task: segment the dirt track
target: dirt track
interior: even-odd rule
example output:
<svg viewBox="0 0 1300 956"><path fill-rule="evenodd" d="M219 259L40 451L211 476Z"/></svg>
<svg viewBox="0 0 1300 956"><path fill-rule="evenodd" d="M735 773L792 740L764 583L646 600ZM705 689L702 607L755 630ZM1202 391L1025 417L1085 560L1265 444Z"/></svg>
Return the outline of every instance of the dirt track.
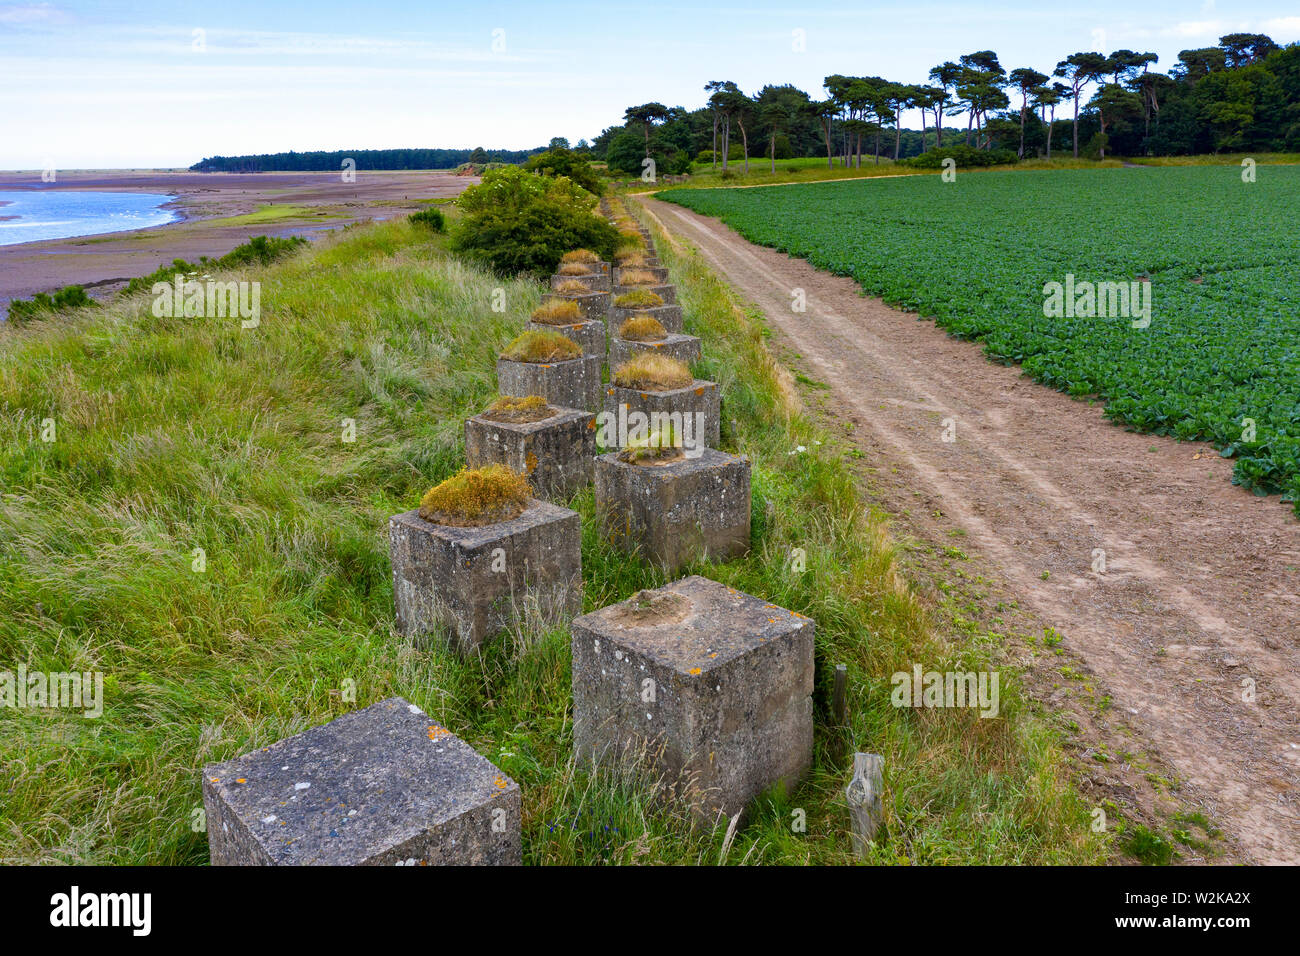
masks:
<svg viewBox="0 0 1300 956"><path fill-rule="evenodd" d="M1209 446L1129 433L1105 421L1099 408L1064 396L983 358L978 346L951 338L931 323L862 296L854 281L817 271L805 262L750 244L717 221L653 199L644 205L670 232L698 248L708 263L763 312L799 358L805 373L829 386L832 409L856 423L855 440L883 471L896 468L919 497L901 504L941 512L1004 579L1009 590L1086 662L1132 725L1234 838L1248 860L1300 864L1300 522L1276 499L1258 499L1229 484L1231 466ZM790 304L796 287L806 291L807 312L794 314ZM1105 572L1093 570L1098 550L1104 551ZM956 441L942 440L949 423ZM1256 699L1243 700L1252 681Z"/></svg>

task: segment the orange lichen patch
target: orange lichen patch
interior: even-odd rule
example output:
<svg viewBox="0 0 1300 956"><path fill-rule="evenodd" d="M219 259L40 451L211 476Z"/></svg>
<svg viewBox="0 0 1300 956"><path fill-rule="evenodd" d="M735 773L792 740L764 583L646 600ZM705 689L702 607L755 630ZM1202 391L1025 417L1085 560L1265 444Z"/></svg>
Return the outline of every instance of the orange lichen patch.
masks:
<svg viewBox="0 0 1300 956"><path fill-rule="evenodd" d="M501 354L502 359L531 363L543 363L571 360L582 356L581 347L571 339L557 332L549 330L531 330L523 333L508 344Z"/></svg>
<svg viewBox="0 0 1300 956"><path fill-rule="evenodd" d="M562 256L560 261L565 264L572 263L594 263L600 261L599 256L593 252L583 248L579 248L566 253Z"/></svg>
<svg viewBox="0 0 1300 956"><path fill-rule="evenodd" d="M535 323L557 326L578 324L583 321L582 311L577 303L571 300L551 300L544 303L531 313L531 320Z"/></svg>
<svg viewBox="0 0 1300 956"><path fill-rule="evenodd" d="M687 387L695 380L686 364L670 356L643 351L618 367L613 376L614 384L625 388L654 391L663 391Z"/></svg>
<svg viewBox="0 0 1300 956"><path fill-rule="evenodd" d="M532 489L525 477L499 463L476 469L464 469L428 491L421 501L419 512L421 518L436 524L458 527L475 527L493 524L515 518L525 510L532 495Z"/></svg>
<svg viewBox="0 0 1300 956"><path fill-rule="evenodd" d="M430 740L436 740L442 737L451 735L450 731L438 725L434 724L429 726L428 731L428 736Z"/></svg>
<svg viewBox="0 0 1300 956"><path fill-rule="evenodd" d="M525 458L525 474L530 474L536 469L538 462L536 455L531 451L527 451Z"/></svg>
<svg viewBox="0 0 1300 956"><path fill-rule="evenodd" d="M702 396L705 392L706 388L702 386L696 389L694 393L698 396Z"/></svg>
<svg viewBox="0 0 1300 956"><path fill-rule="evenodd" d="M644 309L662 306L665 302L660 295L647 289L636 289L620 295L614 300L614 306L618 308Z"/></svg>
<svg viewBox="0 0 1300 956"><path fill-rule="evenodd" d="M574 279L567 279L557 284L554 290L557 293L568 295L580 295L593 294L593 290L584 283Z"/></svg>
<svg viewBox="0 0 1300 956"><path fill-rule="evenodd" d="M625 269L620 272L619 279L619 284L625 286L645 286L656 285L659 281L653 273L642 269Z"/></svg>
<svg viewBox="0 0 1300 956"><path fill-rule="evenodd" d="M237 778L235 782L239 784L244 784L247 782L246 778Z"/></svg>
<svg viewBox="0 0 1300 956"><path fill-rule="evenodd" d="M698 675L702 673L702 669L700 667L696 667L690 669L688 673L691 675Z"/></svg>
<svg viewBox="0 0 1300 956"><path fill-rule="evenodd" d="M503 789L507 788L508 784L506 780L502 776L498 775L495 779L494 783L498 788Z"/></svg>
<svg viewBox="0 0 1300 956"><path fill-rule="evenodd" d="M627 341L648 342L656 342L666 339L668 334L664 326L655 318L647 313L636 313L621 325L619 331L619 337Z"/></svg>

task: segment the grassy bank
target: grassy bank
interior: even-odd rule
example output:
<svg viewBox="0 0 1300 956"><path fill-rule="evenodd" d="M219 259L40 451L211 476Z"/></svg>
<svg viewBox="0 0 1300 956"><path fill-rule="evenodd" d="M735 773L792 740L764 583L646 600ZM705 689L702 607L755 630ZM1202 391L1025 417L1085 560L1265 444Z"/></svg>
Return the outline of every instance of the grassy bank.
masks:
<svg viewBox="0 0 1300 956"><path fill-rule="evenodd" d="M764 802L726 850L722 831L697 831L631 773L592 776L572 765L568 637L564 629L523 628L472 662L394 636L385 522L462 464L462 421L495 395L494 357L539 299L536 284L500 279L448 256L442 237L399 221L352 228L291 259L237 276L262 281L262 324L247 331L237 321L155 318L145 296L0 334L0 668L105 673L104 717L90 721L64 711L0 711L0 862L201 863L207 840L195 827L200 768L397 693L417 703L516 778L523 788L526 863L840 863L852 860L842 793L848 775L827 751L834 739L819 729L815 770L800 791ZM764 349L764 331L693 254L663 249L694 332L704 337L705 373L725 389L723 446L750 455L754 465L754 550L745 560L693 569L816 619L821 696L829 664L844 661L850 672L851 745L886 755L888 837L875 847L876 862L1089 862L1106 852L1064 779L1054 738L1029 713L1004 669L1001 717L982 721L971 710L898 710L889 705L889 674L912 667L974 669L997 665L997 644L940 633L908 591L879 518L863 511L851 475L801 412L793 384ZM611 552L596 533L589 489L572 503L583 514L585 606L592 610L664 580L656 570ZM505 289L507 313L490 310L496 288ZM806 553L807 571L791 567L794 547ZM792 828L796 808L807 812L806 833ZM55 441L40 440L47 418L56 423ZM346 420L355 421L356 441L344 441Z"/></svg>

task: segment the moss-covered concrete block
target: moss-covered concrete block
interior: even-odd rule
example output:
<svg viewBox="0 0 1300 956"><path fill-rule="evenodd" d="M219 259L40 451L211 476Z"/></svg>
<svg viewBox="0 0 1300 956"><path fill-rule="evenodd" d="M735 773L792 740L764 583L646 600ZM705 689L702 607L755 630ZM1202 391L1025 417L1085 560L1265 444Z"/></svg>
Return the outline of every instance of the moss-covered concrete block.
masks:
<svg viewBox="0 0 1300 956"><path fill-rule="evenodd" d="M604 273L591 273L572 275L555 274L550 277L550 288L555 289L566 281L575 280L581 282L593 291L611 291L612 285L612 276L608 272Z"/></svg>
<svg viewBox="0 0 1300 956"><path fill-rule="evenodd" d="M531 422L513 422L496 420L489 414L476 416L465 422L466 463L471 469L497 463L504 464L516 472L525 474L538 497L559 502L568 501L575 492L590 483L596 451L595 436L595 415L589 411L552 407L550 417Z"/></svg>
<svg viewBox="0 0 1300 956"><path fill-rule="evenodd" d="M661 306L645 308L626 308L611 306L609 313L609 328L616 331L628 319L637 314L644 313L653 317L661 323L667 331L675 333L684 333L684 314L682 306L675 304L666 304Z"/></svg>
<svg viewBox="0 0 1300 956"><path fill-rule="evenodd" d="M397 631L403 635L445 634L453 648L464 654L473 653L484 642L527 615L539 615L543 621L563 621L580 612L582 601L580 521L578 513L552 503L535 499L514 519L477 527L456 527L431 523L420 517L418 509L390 518L390 555L393 571Z"/></svg>
<svg viewBox="0 0 1300 956"><path fill-rule="evenodd" d="M544 293L542 299L543 303L551 301L571 301L577 304L584 319L602 321L607 317L612 297L610 292L602 292L593 291L581 294L554 292Z"/></svg>
<svg viewBox="0 0 1300 956"><path fill-rule="evenodd" d="M521 865L522 859L520 788L472 748L406 700L394 697L236 758L204 768L202 789L212 865Z"/></svg>
<svg viewBox="0 0 1300 956"><path fill-rule="evenodd" d="M702 449L696 454L669 461L626 462L615 451L595 458L594 481L596 508L604 535L616 548L640 555L671 573L699 557L722 562L746 554L750 546L751 508L750 462L746 459L712 449Z"/></svg>
<svg viewBox="0 0 1300 956"><path fill-rule="evenodd" d="M698 337L670 332L666 338L656 341L633 341L620 338L616 335L610 338L609 365L613 370L640 352L648 352L667 355L689 365L701 359L701 344Z"/></svg>
<svg viewBox="0 0 1300 956"><path fill-rule="evenodd" d="M598 319L593 319L578 323L558 325L530 321L526 327L526 331L543 330L555 331L571 339L582 347L584 356L598 356L603 362L607 354L607 334L604 322Z"/></svg>
<svg viewBox="0 0 1300 956"><path fill-rule="evenodd" d="M659 391L648 391L626 388L612 384L603 386L605 392L601 418L598 423L614 421L621 415L626 416L632 413L640 413L648 417L677 414L683 422L684 427L697 429L693 434L697 437L702 436L704 445L713 449L719 444L721 415L720 392L717 383L697 378L691 385L682 388Z"/></svg>
<svg viewBox="0 0 1300 956"><path fill-rule="evenodd" d="M604 355L584 355L579 358L553 363L518 362L506 359L498 359L497 368L499 392L504 395L526 396L538 395L554 406L593 411L597 411L601 404L601 367Z"/></svg>
<svg viewBox="0 0 1300 956"><path fill-rule="evenodd" d="M571 623L575 750L579 760L614 763L641 755L709 821L717 814L734 815L771 786L793 787L811 764L813 736L814 621L706 578L691 576L576 619Z"/></svg>
<svg viewBox="0 0 1300 956"><path fill-rule="evenodd" d="M637 290L649 291L658 294L666 304L676 304L675 286L667 283L662 284L631 286L614 285L611 292L616 300L618 296Z"/></svg>

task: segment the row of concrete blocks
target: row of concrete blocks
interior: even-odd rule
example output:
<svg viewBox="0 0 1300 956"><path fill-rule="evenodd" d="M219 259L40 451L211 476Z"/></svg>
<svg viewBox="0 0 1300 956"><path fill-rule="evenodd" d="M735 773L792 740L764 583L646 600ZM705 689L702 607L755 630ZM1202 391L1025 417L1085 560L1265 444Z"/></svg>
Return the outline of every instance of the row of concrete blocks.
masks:
<svg viewBox="0 0 1300 956"><path fill-rule="evenodd" d="M570 623L575 754L580 764L641 769L687 803L704 826L735 815L770 787L791 788L810 766L813 740L814 625L810 619L696 575L575 619ZM394 697L236 758L204 768L203 791L211 861L215 865L519 865L522 861L520 785L459 737L404 699Z"/></svg>

